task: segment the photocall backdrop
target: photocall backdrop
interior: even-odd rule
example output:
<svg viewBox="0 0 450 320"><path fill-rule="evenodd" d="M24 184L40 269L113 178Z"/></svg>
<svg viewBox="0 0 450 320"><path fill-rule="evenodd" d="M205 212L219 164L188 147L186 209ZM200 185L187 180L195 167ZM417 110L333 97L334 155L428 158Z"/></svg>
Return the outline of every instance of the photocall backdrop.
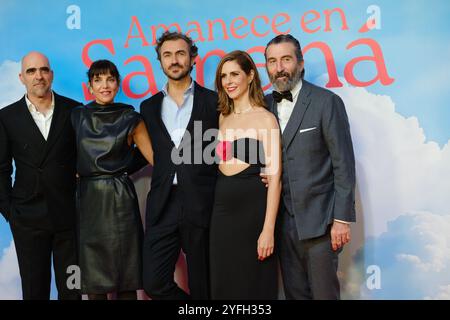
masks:
<svg viewBox="0 0 450 320"><path fill-rule="evenodd" d="M86 88L86 71L91 62L101 58L110 59L118 66L123 78L122 87L117 100L134 105L138 110L140 102L160 90L165 83L165 77L156 58L154 47L156 38L167 28L187 33L198 43L199 55L192 76L197 82L212 89L215 70L221 56L234 49L247 50L258 65L266 93L272 91L264 66L264 47L269 40L280 33L291 33L300 40L304 54L307 80L330 89L343 98L348 113L356 158L357 190L357 223L352 225L352 241L341 254L339 271L343 299L450 299L450 212L448 201L450 190L450 128L449 124L450 78L450 3L446 0L425 1L353 0L226 0L167 1L143 0L116 1L58 0L29 1L0 0L0 109L24 96L24 88L18 78L21 58L31 50L41 51L49 57L55 76L53 87L56 92L86 103L91 98ZM1 218L0 225L0 299L21 299L20 279L14 245L8 224ZM142 210L152 171L147 169L136 175L135 180ZM182 257L177 272L177 280L187 285ZM52 298L57 296L53 285Z"/></svg>

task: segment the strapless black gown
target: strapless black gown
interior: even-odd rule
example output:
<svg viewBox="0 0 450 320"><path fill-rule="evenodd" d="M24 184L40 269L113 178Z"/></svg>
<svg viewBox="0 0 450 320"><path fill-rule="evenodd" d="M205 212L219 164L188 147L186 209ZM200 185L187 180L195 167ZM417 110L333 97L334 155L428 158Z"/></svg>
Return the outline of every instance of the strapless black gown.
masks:
<svg viewBox="0 0 450 320"><path fill-rule="evenodd" d="M77 171L80 176L77 192L77 204L79 240L79 261L81 273L81 293L99 294L116 291L132 291L142 288L141 279L142 270L141 247L143 231L135 189L127 174L127 170L133 156L133 148L128 145L127 137L142 118L131 106L120 104L114 104L103 106L93 103L74 109L72 113L72 123L76 132L77 146Z"/></svg>
<svg viewBox="0 0 450 320"><path fill-rule="evenodd" d="M260 300L277 299L277 266L276 257L273 255L263 261L258 261L257 248L257 241L262 230L265 218L267 190L259 175L261 169L264 165L264 156L262 142L249 138L242 138L231 143L233 157L249 163L249 167L237 174L230 176L226 176L219 170L215 193L215 199L210 229L210 260L211 294L212 299L255 299Z"/></svg>

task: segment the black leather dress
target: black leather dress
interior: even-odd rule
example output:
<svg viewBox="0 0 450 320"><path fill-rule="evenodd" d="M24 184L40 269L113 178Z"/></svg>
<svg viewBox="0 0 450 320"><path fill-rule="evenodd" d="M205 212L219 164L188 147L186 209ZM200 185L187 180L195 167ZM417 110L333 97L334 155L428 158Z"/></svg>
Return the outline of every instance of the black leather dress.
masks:
<svg viewBox="0 0 450 320"><path fill-rule="evenodd" d="M142 118L131 106L117 103L104 106L93 103L75 108L72 113L72 123L76 132L77 146L77 171L80 177L78 182L77 197L77 208L79 228L79 261L81 272L81 293L98 294L116 291L129 291L141 289L141 247L143 231L135 189L127 174L127 169L133 157L133 146L128 146L128 136Z"/></svg>

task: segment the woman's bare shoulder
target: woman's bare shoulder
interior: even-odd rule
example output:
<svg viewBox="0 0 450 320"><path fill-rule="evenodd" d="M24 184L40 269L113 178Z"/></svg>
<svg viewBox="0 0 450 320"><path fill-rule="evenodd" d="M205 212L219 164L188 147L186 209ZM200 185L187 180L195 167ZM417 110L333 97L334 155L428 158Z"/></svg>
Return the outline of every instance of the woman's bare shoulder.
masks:
<svg viewBox="0 0 450 320"><path fill-rule="evenodd" d="M262 107L260 107L255 113L255 120L256 120L261 123L264 127L278 127L278 122L274 114L267 109Z"/></svg>

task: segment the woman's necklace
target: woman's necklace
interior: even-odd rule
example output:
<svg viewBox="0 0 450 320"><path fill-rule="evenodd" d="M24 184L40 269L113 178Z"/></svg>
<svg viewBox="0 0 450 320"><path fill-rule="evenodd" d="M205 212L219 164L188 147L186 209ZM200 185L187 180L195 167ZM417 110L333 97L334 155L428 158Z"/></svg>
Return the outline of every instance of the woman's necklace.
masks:
<svg viewBox="0 0 450 320"><path fill-rule="evenodd" d="M234 108L233 113L237 114L241 114L246 112L252 109L253 107L250 105L249 107L245 109L238 112L237 112Z"/></svg>

